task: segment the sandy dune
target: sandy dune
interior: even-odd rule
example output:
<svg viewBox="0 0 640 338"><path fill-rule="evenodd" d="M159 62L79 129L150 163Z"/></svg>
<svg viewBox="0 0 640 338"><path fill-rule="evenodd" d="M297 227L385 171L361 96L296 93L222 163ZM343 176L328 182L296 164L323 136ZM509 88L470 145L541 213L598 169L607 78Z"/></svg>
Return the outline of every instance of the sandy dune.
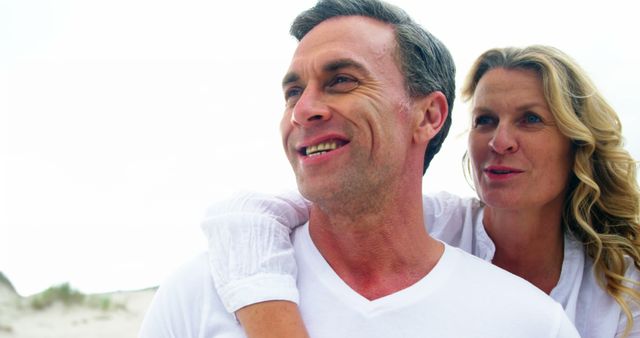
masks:
<svg viewBox="0 0 640 338"><path fill-rule="evenodd" d="M101 299L108 298L111 306L105 311L98 306L87 304L65 305L61 303L56 303L39 311L32 307L29 298L18 297L10 286L0 283L0 338L105 338L136 337L139 328L145 312L153 296L155 289L126 292L120 292L87 296Z"/></svg>

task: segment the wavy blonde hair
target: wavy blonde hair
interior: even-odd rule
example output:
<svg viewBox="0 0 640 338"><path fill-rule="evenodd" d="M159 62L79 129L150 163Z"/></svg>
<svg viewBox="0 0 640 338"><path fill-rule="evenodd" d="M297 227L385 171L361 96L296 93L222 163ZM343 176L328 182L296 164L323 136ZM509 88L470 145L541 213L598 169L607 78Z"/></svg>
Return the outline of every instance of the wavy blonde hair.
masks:
<svg viewBox="0 0 640 338"><path fill-rule="evenodd" d="M596 277L601 287L619 303L627 318L626 337L634 324L630 308L633 302L640 307L640 283L625 277L626 269L631 265L640 270L640 193L636 177L636 162L623 147L620 121L615 111L604 99L583 70L567 55L556 48L536 45L523 48L506 48L492 49L482 54L475 62L468 74L462 89L462 97L466 102L472 98L479 81L485 73L494 68L534 70L541 78L546 101L557 122L558 129L573 142L574 164L563 211L563 231L568 231L582 243L587 254L593 259Z"/></svg>

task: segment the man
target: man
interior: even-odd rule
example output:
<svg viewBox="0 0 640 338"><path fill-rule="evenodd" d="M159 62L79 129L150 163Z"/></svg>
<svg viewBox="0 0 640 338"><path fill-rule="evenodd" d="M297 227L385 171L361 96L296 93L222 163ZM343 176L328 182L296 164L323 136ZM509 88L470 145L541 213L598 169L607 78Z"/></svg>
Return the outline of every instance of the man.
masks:
<svg viewBox="0 0 640 338"><path fill-rule="evenodd" d="M311 337L579 337L561 307L533 286L514 276L429 236L424 226L421 191L423 174L447 134L454 95L454 67L449 53L440 42L417 25L402 10L374 0L326 0L298 16L290 31L300 41L282 83L286 106L281 126L285 151L295 173L299 190L312 203L308 225L297 228L292 235L299 272L300 308ZM143 325L141 337L244 337L243 328L224 308L211 281L205 254L173 276L158 292Z"/></svg>

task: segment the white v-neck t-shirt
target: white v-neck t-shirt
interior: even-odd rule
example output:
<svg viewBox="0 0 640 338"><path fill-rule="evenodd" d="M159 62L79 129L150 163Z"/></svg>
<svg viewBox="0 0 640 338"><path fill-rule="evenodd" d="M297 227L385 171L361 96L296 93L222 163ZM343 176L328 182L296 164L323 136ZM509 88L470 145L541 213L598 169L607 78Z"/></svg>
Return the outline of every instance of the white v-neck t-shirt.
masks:
<svg viewBox="0 0 640 338"><path fill-rule="evenodd" d="M577 333L559 305L551 300L542 292L523 280L447 244L441 258L429 274L413 285L396 293L371 301L354 291L333 271L312 242L308 230L308 224L296 230L293 237L295 254L298 265L298 287L300 294L300 310L311 337L475 337L509 338L524 337L578 337Z"/></svg>
<svg viewBox="0 0 640 338"><path fill-rule="evenodd" d="M311 338L333 338L337 337L362 338L380 337L389 338L401 337L478 338L573 338L579 336L561 306L532 285L459 249L446 245L443 255L430 273L410 287L384 297L370 301L358 294L342 281L324 259L311 240L307 224L295 229L292 236L295 254L299 267L298 285L300 297L300 309ZM174 274L160 287L145 317L140 334L140 338L189 338L244 337L244 333L232 314L228 313L216 293L209 269L207 255L199 257Z"/></svg>

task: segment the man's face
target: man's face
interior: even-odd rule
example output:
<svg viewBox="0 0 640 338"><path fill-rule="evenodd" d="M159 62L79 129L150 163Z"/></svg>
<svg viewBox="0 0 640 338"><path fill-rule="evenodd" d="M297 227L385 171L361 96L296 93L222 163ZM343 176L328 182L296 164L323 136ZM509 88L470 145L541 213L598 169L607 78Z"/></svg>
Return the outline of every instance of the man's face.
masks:
<svg viewBox="0 0 640 338"><path fill-rule="evenodd" d="M281 124L284 148L297 178L298 187L304 196L315 202L325 199L342 200L350 197L379 191L392 180L401 176L411 138L409 115L411 104L405 89L404 79L395 60L396 54L395 32L391 26L373 19L358 16L335 17L323 22L311 30L299 43L283 81L283 90L286 102L286 108Z"/></svg>

